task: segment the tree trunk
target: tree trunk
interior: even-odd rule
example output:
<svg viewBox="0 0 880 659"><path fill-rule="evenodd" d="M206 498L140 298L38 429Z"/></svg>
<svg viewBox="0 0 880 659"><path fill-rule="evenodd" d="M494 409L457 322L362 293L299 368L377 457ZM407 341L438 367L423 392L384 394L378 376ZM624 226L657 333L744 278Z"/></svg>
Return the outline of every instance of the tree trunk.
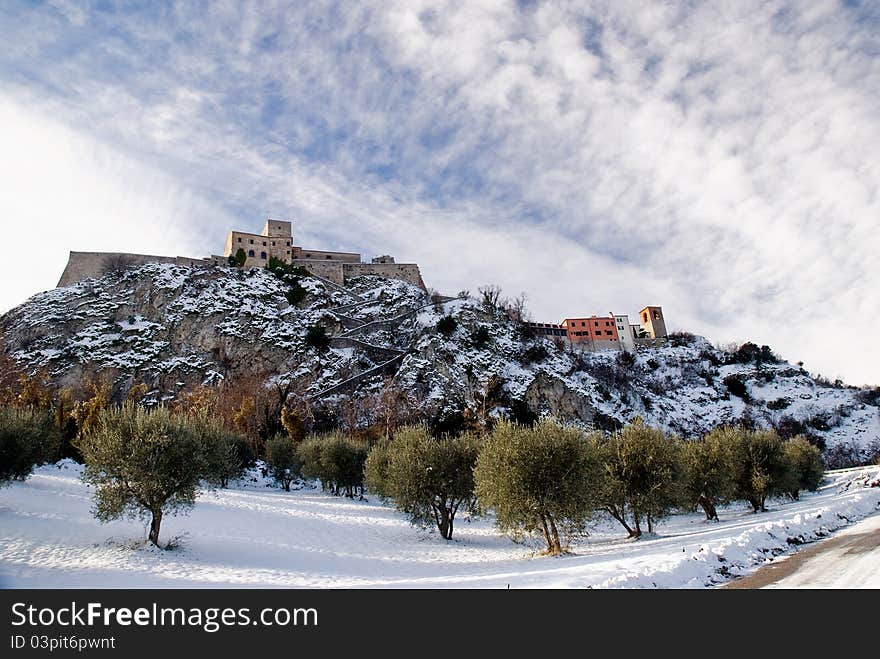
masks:
<svg viewBox="0 0 880 659"><path fill-rule="evenodd" d="M623 515L619 514L615 509L611 508L606 508L606 511L624 527L628 534L628 537L633 537L633 530L626 521Z"/></svg>
<svg viewBox="0 0 880 659"><path fill-rule="evenodd" d="M159 534L162 517L162 510L153 510L151 524L149 535L149 541L156 546L159 547Z"/></svg>
<svg viewBox="0 0 880 659"><path fill-rule="evenodd" d="M553 544L552 539L550 534L545 516L541 513L540 518L544 537L547 548L548 553L553 553Z"/></svg>
<svg viewBox="0 0 880 659"><path fill-rule="evenodd" d="M711 499L704 495L700 495L699 502L703 509L706 515L706 520L713 520L717 521L719 519L714 505Z"/></svg>
<svg viewBox="0 0 880 659"><path fill-rule="evenodd" d="M634 529L630 532L630 537L637 538L641 537L642 533L640 526L640 521L641 515L638 513L634 513Z"/></svg>
<svg viewBox="0 0 880 659"><path fill-rule="evenodd" d="M653 533L653 522L652 517L650 513L646 514L646 518L648 526L648 533Z"/></svg>
<svg viewBox="0 0 880 659"><path fill-rule="evenodd" d="M558 555L562 553L562 550L557 527L554 520L552 516L548 514L548 520L550 525L550 529L552 534L553 543L552 552L554 555Z"/></svg>

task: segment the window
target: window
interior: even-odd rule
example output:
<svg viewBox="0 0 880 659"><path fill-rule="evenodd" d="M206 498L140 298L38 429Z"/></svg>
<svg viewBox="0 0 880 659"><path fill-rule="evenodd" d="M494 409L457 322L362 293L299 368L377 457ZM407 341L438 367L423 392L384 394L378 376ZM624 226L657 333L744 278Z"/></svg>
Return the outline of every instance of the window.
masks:
<svg viewBox="0 0 880 659"><path fill-rule="evenodd" d="M582 321L581 324L582 327L586 326L586 323Z"/></svg>
<svg viewBox="0 0 880 659"><path fill-rule="evenodd" d="M275 241L272 241L271 243L274 248L275 245Z"/></svg>
<svg viewBox="0 0 880 659"><path fill-rule="evenodd" d="M660 312L655 310L653 313L654 313L654 319L659 320L661 319Z"/></svg>
<svg viewBox="0 0 880 659"><path fill-rule="evenodd" d="M267 257L267 255L265 251L263 252L261 252L261 259L265 260Z"/></svg>
<svg viewBox="0 0 880 659"><path fill-rule="evenodd" d="M332 258L331 255L326 255L325 258L329 260L330 259Z"/></svg>
<svg viewBox="0 0 880 659"><path fill-rule="evenodd" d="M599 322L598 321L594 321L594 325L597 327L599 326Z"/></svg>
<svg viewBox="0 0 880 659"><path fill-rule="evenodd" d="M311 254L307 254L306 253L305 258L310 258L312 257Z"/></svg>
<svg viewBox="0 0 880 659"><path fill-rule="evenodd" d="M249 244L254 244L254 240L252 239L250 239L249 242Z"/></svg>
<svg viewBox="0 0 880 659"><path fill-rule="evenodd" d="M648 315L647 313L643 313L643 322L647 322L648 320Z"/></svg>
<svg viewBox="0 0 880 659"><path fill-rule="evenodd" d="M238 237L237 240L238 243L241 243L242 242L242 238L240 237Z"/></svg>
<svg viewBox="0 0 880 659"><path fill-rule="evenodd" d="M291 242L289 241L287 241L286 244L286 246L289 246L287 247L291 246Z"/></svg>
<svg viewBox="0 0 880 659"><path fill-rule="evenodd" d="M605 334L611 336L613 336L613 331L609 330L605 330Z"/></svg>
<svg viewBox="0 0 880 659"><path fill-rule="evenodd" d="M287 254L289 255L291 254L291 250L287 250Z"/></svg>
<svg viewBox="0 0 880 659"><path fill-rule="evenodd" d="M266 241L263 241L262 244L264 246L266 246L267 242L266 244Z"/></svg>
<svg viewBox="0 0 880 659"><path fill-rule="evenodd" d="M248 252L248 256L250 257L254 257L255 255L254 250L249 250Z"/></svg>

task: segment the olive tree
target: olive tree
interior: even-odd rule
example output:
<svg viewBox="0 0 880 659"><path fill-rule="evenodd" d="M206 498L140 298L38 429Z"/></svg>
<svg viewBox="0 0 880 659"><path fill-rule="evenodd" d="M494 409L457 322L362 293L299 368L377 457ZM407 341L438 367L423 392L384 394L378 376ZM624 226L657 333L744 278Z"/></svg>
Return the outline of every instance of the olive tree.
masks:
<svg viewBox="0 0 880 659"><path fill-rule="evenodd" d="M799 435L785 442L784 447L784 455L788 465L788 477L787 492L792 498L798 499L800 490L816 491L824 475L824 469L820 450L804 437Z"/></svg>
<svg viewBox="0 0 880 659"><path fill-rule="evenodd" d="M597 477L597 464L592 446L579 430L545 420L532 427L525 427L503 422L496 425L480 450L474 472L476 494L481 508L493 510L499 528L516 539L540 531L550 555L563 553L562 536L571 536L585 532L585 526L594 511L594 490Z"/></svg>
<svg viewBox="0 0 880 659"><path fill-rule="evenodd" d="M682 442L680 450L683 480L682 485L683 503L689 507L701 505L707 520L718 520L716 505L732 500L735 494L735 482L736 470L734 462L734 448L736 440L736 431L726 427L719 427L709 432L700 440Z"/></svg>
<svg viewBox="0 0 880 659"><path fill-rule="evenodd" d="M379 444L371 450L365 465L366 485L382 497L392 499L398 509L409 514L413 525L436 525L442 537L448 540L452 538L455 516L462 505L469 510L475 502L473 472L479 448L478 438L468 434L453 438L434 438L425 427L410 427L399 430L393 440Z"/></svg>
<svg viewBox="0 0 880 659"><path fill-rule="evenodd" d="M31 408L15 408L2 406L0 410L0 485L16 480L23 481L31 474L35 465L57 460L61 440L61 436L55 425L52 415L47 411Z"/></svg>
<svg viewBox="0 0 880 659"><path fill-rule="evenodd" d="M290 490L290 484L301 475L302 463L297 452L297 445L292 438L279 434L266 443L266 463L269 470L275 480L282 484L286 492Z"/></svg>
<svg viewBox="0 0 880 659"><path fill-rule="evenodd" d="M754 512L765 511L766 498L786 493L790 479L790 471L782 440L774 430L751 430L739 428L734 430L735 498L750 502Z"/></svg>
<svg viewBox="0 0 880 659"><path fill-rule="evenodd" d="M666 436L661 430L645 425L641 419L638 418L610 437L599 442L602 465L602 478L600 484L600 506L626 529L630 537L637 538L642 536L641 524L643 519L647 522L648 532L652 532L655 521L669 514L680 497L677 486L680 481L678 474L677 440Z"/></svg>
<svg viewBox="0 0 880 659"><path fill-rule="evenodd" d="M346 436L339 431L327 434L308 438L299 445L297 451L302 464L302 475L307 478L319 479L324 489L353 498L356 491L362 491L364 482L364 466L370 449L367 442Z"/></svg>
<svg viewBox="0 0 880 659"><path fill-rule="evenodd" d="M149 541L158 547L161 522L164 515L184 512L193 506L202 480L211 476L207 445L198 421L181 416L174 416L166 407L149 410L125 402L121 407L106 409L100 413L95 429L83 437L80 445L86 465L82 480L95 487L94 515L103 522L123 517L150 518Z"/></svg>

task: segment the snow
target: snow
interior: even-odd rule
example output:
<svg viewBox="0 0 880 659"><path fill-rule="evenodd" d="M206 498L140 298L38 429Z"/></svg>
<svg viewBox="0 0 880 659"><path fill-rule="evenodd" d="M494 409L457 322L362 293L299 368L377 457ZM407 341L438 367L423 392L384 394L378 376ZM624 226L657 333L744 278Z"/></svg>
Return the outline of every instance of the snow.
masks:
<svg viewBox="0 0 880 659"><path fill-rule="evenodd" d="M91 491L80 479L81 467L70 461L38 468L28 481L0 489L0 585L7 587L481 587L701 588L716 585L797 549L801 543L820 538L859 519L880 514L880 487L868 486L878 476L876 467L830 473L821 490L795 501L773 501L768 513L754 514L739 505L720 510L722 522L706 522L701 514L682 514L659 523L656 534L637 541L624 540L620 528L603 519L596 520L589 537L574 544L570 555L555 559L538 554L538 544L518 545L496 532L490 517L458 520L454 540L446 543L435 533L411 527L403 514L369 496L367 502L334 497L310 485L289 493L270 486L262 478L237 482L231 488L203 493L189 516L165 518L162 528L162 540L178 537L176 550L162 552L144 547L145 528L142 522L120 521L101 525L90 515Z"/></svg>

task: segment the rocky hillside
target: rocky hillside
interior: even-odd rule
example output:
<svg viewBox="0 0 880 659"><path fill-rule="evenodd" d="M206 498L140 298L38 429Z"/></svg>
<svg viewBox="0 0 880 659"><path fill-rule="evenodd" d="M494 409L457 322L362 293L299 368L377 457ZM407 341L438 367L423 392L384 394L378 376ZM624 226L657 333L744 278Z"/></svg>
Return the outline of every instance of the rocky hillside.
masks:
<svg viewBox="0 0 880 659"><path fill-rule="evenodd" d="M802 369L755 350L728 354L699 337L681 336L663 349L645 349L633 356L616 353L587 353L532 335L499 310L472 297L436 298L406 283L369 276L355 278L345 288L308 275L298 280L306 295L293 306L289 301L289 285L268 271L219 267L207 269L153 264L39 294L0 318L3 350L31 372L41 368L59 386L74 386L96 373L109 379L120 398L137 382L147 385L146 402L170 401L195 387L246 378L289 385L292 395L329 408L391 390L404 400L412 418L450 429L507 414L524 420L534 414L548 414L584 425L611 429L637 415L664 429L692 437L718 424L736 422L776 427L785 434L805 432L814 438L832 460L852 461L880 451L880 393L817 381ZM320 345L321 326L331 338L328 346Z"/></svg>

